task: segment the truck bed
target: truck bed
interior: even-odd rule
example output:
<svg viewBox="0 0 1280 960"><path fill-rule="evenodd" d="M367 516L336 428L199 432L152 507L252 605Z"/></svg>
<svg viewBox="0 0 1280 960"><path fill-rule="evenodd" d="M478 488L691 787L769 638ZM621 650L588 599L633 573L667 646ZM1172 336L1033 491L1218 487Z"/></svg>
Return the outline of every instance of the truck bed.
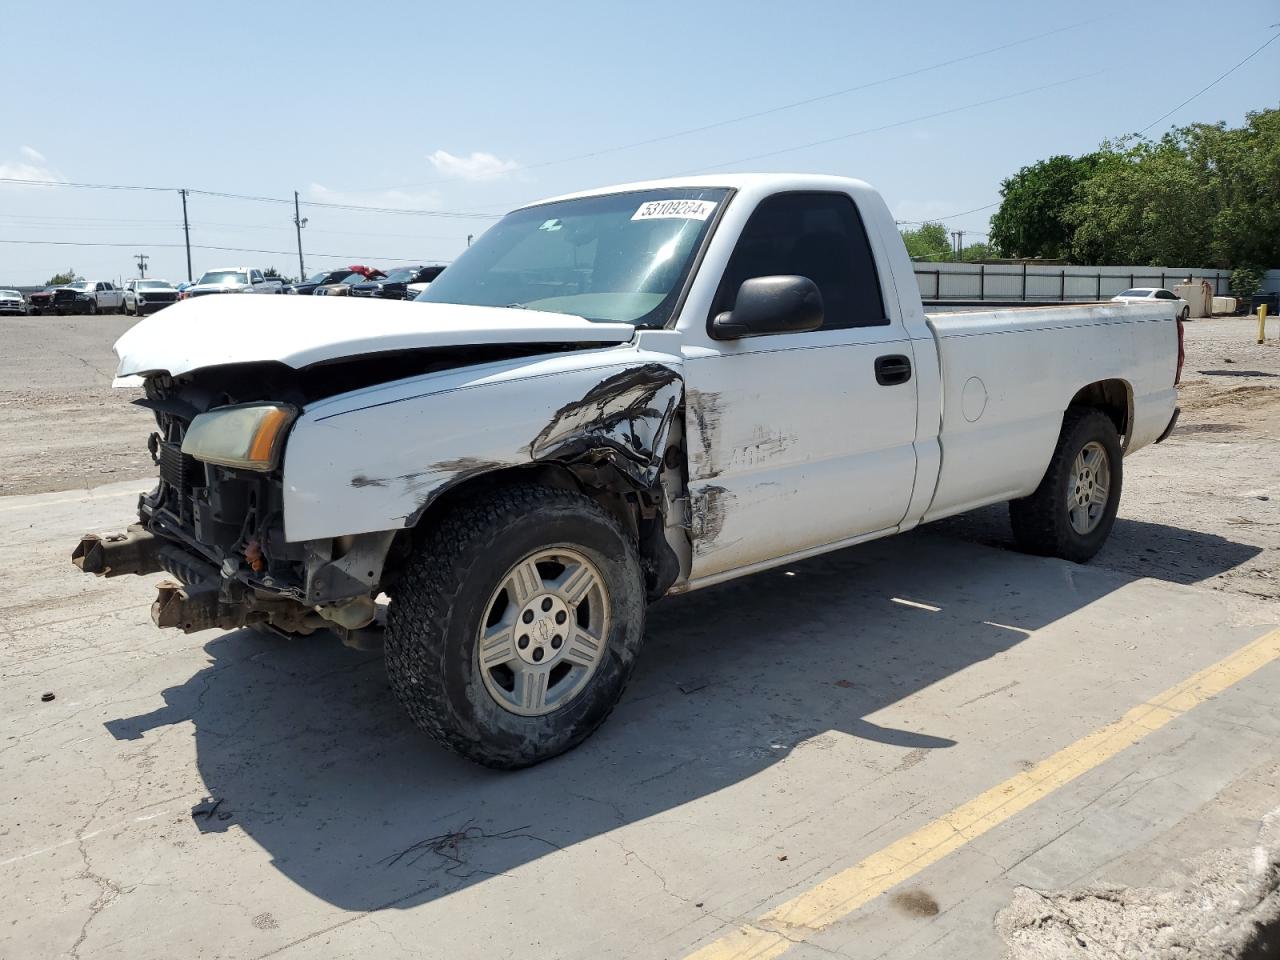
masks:
<svg viewBox="0 0 1280 960"><path fill-rule="evenodd" d="M1126 452L1137 450L1158 438L1168 424L1177 401L1168 359L1177 352L1176 319L1169 306L1107 302L1036 307L1006 307L990 310L969 309L926 313L927 323L937 342L943 394L940 436L941 462L937 488L925 521L1030 493L1044 474L1062 423L1062 399L1091 384L1106 380L1128 397L1129 416L1122 429ZM992 489L993 465L999 465L1000 488Z"/></svg>

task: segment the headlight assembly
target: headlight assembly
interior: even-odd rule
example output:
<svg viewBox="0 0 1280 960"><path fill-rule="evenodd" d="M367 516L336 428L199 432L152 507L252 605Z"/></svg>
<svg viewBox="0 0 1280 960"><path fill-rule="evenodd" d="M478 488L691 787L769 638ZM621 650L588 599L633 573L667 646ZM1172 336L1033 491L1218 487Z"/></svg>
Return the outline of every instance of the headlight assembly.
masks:
<svg viewBox="0 0 1280 960"><path fill-rule="evenodd" d="M266 472L273 470L278 465L287 430L298 415L298 409L288 404L266 403L250 403L211 410L194 418L182 442L182 452L200 461L235 468Z"/></svg>

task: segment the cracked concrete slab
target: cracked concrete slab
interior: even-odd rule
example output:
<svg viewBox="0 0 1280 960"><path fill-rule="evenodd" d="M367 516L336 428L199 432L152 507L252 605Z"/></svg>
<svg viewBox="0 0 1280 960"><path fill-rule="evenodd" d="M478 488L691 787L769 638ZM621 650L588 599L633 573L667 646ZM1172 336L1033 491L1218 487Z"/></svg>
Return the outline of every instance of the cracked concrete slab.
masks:
<svg viewBox="0 0 1280 960"><path fill-rule="evenodd" d="M1263 816L1253 844L1200 854L1154 886L1091 886L1062 891L1043 891L1021 886L1015 889L1012 903L997 915L996 928L1008 945L1007 960L1079 960L1100 955L1122 957L1140 956L1160 960L1248 956L1249 951L1280 950L1280 810L1279 806Z"/></svg>
<svg viewBox="0 0 1280 960"><path fill-rule="evenodd" d="M391 699L378 656L346 649L329 635L293 642L245 631L181 636L155 631L148 616L152 577L103 582L76 573L66 558L80 532L122 525L136 484L0 501L0 564L21 572L3 601L0 768L9 814L0 826L0 956L157 957L420 956L680 957L1042 758L1262 633L1279 618L1273 605L1248 598L1016 555L923 531L655 606L641 669L610 724L574 754L515 775L492 774L439 751L412 728ZM1106 877L1105 863L1166 844L1166 858L1186 847L1169 831L1224 792L1280 742L1280 668L1268 668L923 874L906 900L886 897L788 952L788 956L998 956L1002 946L991 920L1018 884L1051 890ZM694 675L709 681L688 694L679 685Z"/></svg>

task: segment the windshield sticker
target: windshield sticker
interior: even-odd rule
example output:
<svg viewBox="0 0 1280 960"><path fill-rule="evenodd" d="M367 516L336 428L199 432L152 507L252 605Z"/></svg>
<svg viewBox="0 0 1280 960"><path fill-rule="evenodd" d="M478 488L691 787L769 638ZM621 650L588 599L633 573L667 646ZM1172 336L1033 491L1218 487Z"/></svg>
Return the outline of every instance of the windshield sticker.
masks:
<svg viewBox="0 0 1280 960"><path fill-rule="evenodd" d="M543 222L538 229L542 231L554 232L559 230L563 227L559 218L552 218Z"/></svg>
<svg viewBox="0 0 1280 960"><path fill-rule="evenodd" d="M704 221L714 212L717 206L717 201L679 199L647 202L639 207L631 219L635 221L654 219L686 219Z"/></svg>

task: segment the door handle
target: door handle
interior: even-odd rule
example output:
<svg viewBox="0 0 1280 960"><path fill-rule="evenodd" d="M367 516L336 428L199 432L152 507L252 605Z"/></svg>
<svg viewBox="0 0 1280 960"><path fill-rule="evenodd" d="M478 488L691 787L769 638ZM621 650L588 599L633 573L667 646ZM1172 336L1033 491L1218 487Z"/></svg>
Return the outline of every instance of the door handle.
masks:
<svg viewBox="0 0 1280 960"><path fill-rule="evenodd" d="M874 366L877 383L884 386L897 385L908 382L911 377L911 364L909 358L904 355L888 355L877 358Z"/></svg>

